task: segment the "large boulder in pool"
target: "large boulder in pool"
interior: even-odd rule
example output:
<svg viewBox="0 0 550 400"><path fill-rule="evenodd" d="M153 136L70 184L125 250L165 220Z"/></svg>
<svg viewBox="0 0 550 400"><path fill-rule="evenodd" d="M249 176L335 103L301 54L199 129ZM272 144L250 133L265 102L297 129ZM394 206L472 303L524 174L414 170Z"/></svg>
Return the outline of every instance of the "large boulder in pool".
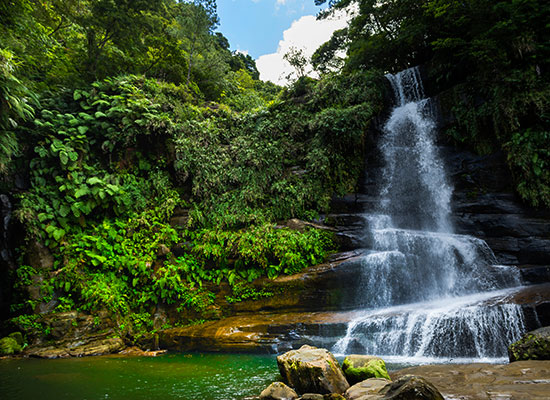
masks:
<svg viewBox="0 0 550 400"><path fill-rule="evenodd" d="M298 397L297 393L291 388L281 382L274 382L265 389L261 393L259 397L260 400L290 400L297 399Z"/></svg>
<svg viewBox="0 0 550 400"><path fill-rule="evenodd" d="M332 354L325 349L304 345L300 349L290 351L277 357L277 361L279 369L284 381L292 387L299 393L317 393L321 394L342 393L348 389L349 385L338 362Z"/></svg>
<svg viewBox="0 0 550 400"><path fill-rule="evenodd" d="M444 398L436 387L425 379L421 377L413 375L405 375L388 385L380 392L384 396L380 399L389 400L444 400Z"/></svg>
<svg viewBox="0 0 550 400"><path fill-rule="evenodd" d="M509 346L508 351L510 362L526 360L550 360L550 325L527 333L518 341Z"/></svg>
<svg viewBox="0 0 550 400"><path fill-rule="evenodd" d="M375 356L363 355L348 355L345 359L342 365L343 372L346 377L348 382L352 385L370 378L383 378L389 380L391 379L387 371L385 363L381 358Z"/></svg>

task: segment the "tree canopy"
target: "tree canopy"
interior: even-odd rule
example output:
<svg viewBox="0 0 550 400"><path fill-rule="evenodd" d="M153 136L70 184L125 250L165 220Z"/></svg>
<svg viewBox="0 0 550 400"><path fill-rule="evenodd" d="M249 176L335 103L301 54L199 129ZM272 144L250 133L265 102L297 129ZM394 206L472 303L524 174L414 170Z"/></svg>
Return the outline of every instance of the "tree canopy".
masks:
<svg viewBox="0 0 550 400"><path fill-rule="evenodd" d="M550 3L540 0L464 0L340 0L328 2L332 9L342 9L356 5L357 11L348 28L335 33L330 41L319 48L313 58L315 66L322 71L335 60L338 51L345 51L347 55L343 68L344 73L374 68L387 72L395 72L413 65L424 65L428 71L428 83L433 93L440 93L442 101L454 118L453 125L445 128L454 139L482 152L502 150L507 154L509 164L516 178L519 193L532 204L550 206L550 178L544 171L550 167L548 132L550 128ZM327 1L315 0L319 5Z"/></svg>

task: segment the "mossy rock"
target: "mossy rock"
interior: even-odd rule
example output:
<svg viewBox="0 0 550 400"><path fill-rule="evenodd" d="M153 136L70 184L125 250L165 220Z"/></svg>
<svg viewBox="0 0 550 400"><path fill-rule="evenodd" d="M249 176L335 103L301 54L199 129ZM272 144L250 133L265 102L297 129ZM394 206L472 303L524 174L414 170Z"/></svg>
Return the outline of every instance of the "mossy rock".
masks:
<svg viewBox="0 0 550 400"><path fill-rule="evenodd" d="M12 355L20 352L22 348L21 345L18 344L17 340L11 337L5 337L1 339L0 340L0 356L3 356Z"/></svg>
<svg viewBox="0 0 550 400"><path fill-rule="evenodd" d="M277 357L277 361L280 373L286 383L295 389L297 393L301 394L306 393L329 394L334 393L343 393L349 386L347 381L338 362L335 358L328 350L305 345L299 349L290 351Z"/></svg>
<svg viewBox="0 0 550 400"><path fill-rule="evenodd" d="M386 368L385 362L380 358L375 356L361 355L351 355L346 357L343 363L342 369L349 383L352 385L370 378L382 378L390 380L390 378Z"/></svg>
<svg viewBox="0 0 550 400"><path fill-rule="evenodd" d="M23 346L25 342L24 343L24 338L22 333L20 332L14 332L8 335L9 338L13 338L20 346Z"/></svg>
<svg viewBox="0 0 550 400"><path fill-rule="evenodd" d="M527 333L518 341L509 346L508 350L510 362L526 360L550 360L550 327L544 327Z"/></svg>

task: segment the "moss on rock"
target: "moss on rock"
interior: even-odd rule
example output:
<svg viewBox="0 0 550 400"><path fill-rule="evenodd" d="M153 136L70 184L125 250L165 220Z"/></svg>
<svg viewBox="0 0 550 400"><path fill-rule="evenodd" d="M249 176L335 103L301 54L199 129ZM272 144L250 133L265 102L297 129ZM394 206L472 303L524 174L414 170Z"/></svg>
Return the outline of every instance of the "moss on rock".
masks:
<svg viewBox="0 0 550 400"><path fill-rule="evenodd" d="M0 356L12 355L20 352L22 348L18 343L16 339L12 337L5 337L1 339L0 340Z"/></svg>
<svg viewBox="0 0 550 400"><path fill-rule="evenodd" d="M550 360L550 327L544 327L527 333L519 340L509 346L508 350L510 362L526 360Z"/></svg>
<svg viewBox="0 0 550 400"><path fill-rule="evenodd" d="M14 332L8 335L9 338L13 338L20 346L23 346L25 342L24 339L23 334L20 332Z"/></svg>
<svg viewBox="0 0 550 400"><path fill-rule="evenodd" d="M379 378L390 379L389 375L386 368L385 363L381 358L373 356L357 355L350 355L344 359L342 368L347 379L350 384L354 384L370 378Z"/></svg>

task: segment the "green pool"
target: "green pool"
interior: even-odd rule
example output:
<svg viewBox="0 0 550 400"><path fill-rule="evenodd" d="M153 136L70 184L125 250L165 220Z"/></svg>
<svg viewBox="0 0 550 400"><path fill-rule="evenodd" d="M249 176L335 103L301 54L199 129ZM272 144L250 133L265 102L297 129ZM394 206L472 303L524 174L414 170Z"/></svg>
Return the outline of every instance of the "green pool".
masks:
<svg viewBox="0 0 550 400"><path fill-rule="evenodd" d="M275 356L223 354L168 354L154 358L134 357L97 357L74 359L44 360L34 359L10 359L0 360L0 397L7 400L96 400L100 399L121 400L166 400L175 399L198 400L224 400L241 399L246 396L257 395L279 376Z"/></svg>

